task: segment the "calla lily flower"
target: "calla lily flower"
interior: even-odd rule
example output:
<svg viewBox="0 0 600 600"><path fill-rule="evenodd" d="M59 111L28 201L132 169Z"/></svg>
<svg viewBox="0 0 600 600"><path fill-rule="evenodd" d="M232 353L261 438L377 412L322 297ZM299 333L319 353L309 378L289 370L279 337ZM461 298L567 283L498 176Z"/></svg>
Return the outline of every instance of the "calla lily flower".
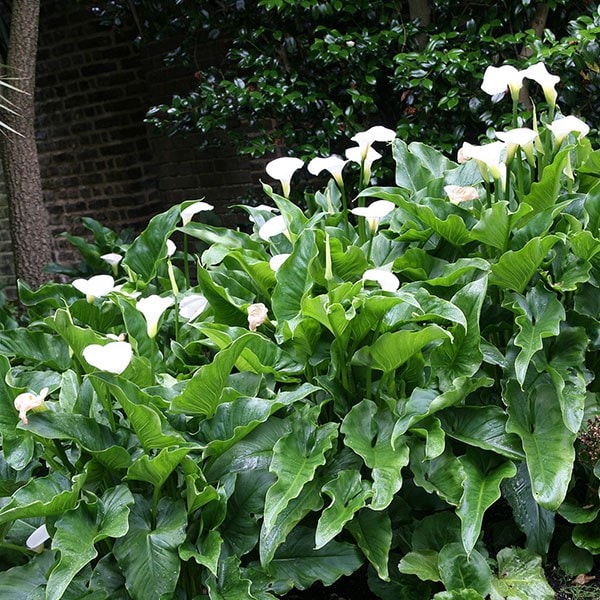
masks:
<svg viewBox="0 0 600 600"><path fill-rule="evenodd" d="M214 209L214 206L208 203L202 201L198 201L191 204L185 208L181 210L181 215L183 226L186 226L192 219L194 215L200 212L210 211Z"/></svg>
<svg viewBox="0 0 600 600"><path fill-rule="evenodd" d="M363 183L367 186L370 180L372 164L376 160L382 158L382 155L369 146L364 154L362 149L359 145L358 147L353 147L346 149L345 154L349 160L363 166Z"/></svg>
<svg viewBox="0 0 600 600"><path fill-rule="evenodd" d="M558 147L570 133L577 133L579 141L588 134L590 130L589 126L580 119L574 116L566 116L566 117L555 119L552 123L547 125L548 129L554 134L556 144Z"/></svg>
<svg viewBox="0 0 600 600"><path fill-rule="evenodd" d="M445 185L444 190L452 204L457 205L463 202L474 200L479 198L479 194L476 188L471 186Z"/></svg>
<svg viewBox="0 0 600 600"><path fill-rule="evenodd" d="M366 218L370 231L374 234L377 230L380 220L391 212L395 208L395 204L393 202L386 200L377 200L369 205L368 207L358 207L351 210L352 213L358 216L361 216Z"/></svg>
<svg viewBox="0 0 600 600"><path fill-rule="evenodd" d="M206 308L208 304L208 300L201 294L192 294L183 298L180 303L179 314L183 317L191 321L201 314Z"/></svg>
<svg viewBox="0 0 600 600"><path fill-rule="evenodd" d="M522 147L531 163L534 159L533 154L533 145L534 141L538 136L537 132L529 128L523 127L521 128L517 128L503 132L496 132L496 137L501 141L506 143L506 159L510 164L518 147Z"/></svg>
<svg viewBox="0 0 600 600"><path fill-rule="evenodd" d="M172 240L168 239L166 241L167 257L169 257L173 256L176 251L176 246L175 244Z"/></svg>
<svg viewBox="0 0 600 600"><path fill-rule="evenodd" d="M249 331L256 331L258 326L262 325L266 321L267 317L268 311L267 307L262 303L250 304L247 309Z"/></svg>
<svg viewBox="0 0 600 600"><path fill-rule="evenodd" d="M115 253L109 253L102 255L100 258L106 262L108 264L113 267L117 266L123 258L122 255Z"/></svg>
<svg viewBox="0 0 600 600"><path fill-rule="evenodd" d="M397 277L392 273L383 269L379 269L370 269L365 272L362 277L362 281L374 281L379 284L382 290L392 292L394 292L398 290L400 283Z"/></svg>
<svg viewBox="0 0 600 600"><path fill-rule="evenodd" d="M548 105L553 109L556 105L557 93L555 89L556 84L560 81L560 77L549 73L544 63L540 62L530 66L523 72L524 77L536 81L542 88Z"/></svg>
<svg viewBox="0 0 600 600"><path fill-rule="evenodd" d="M348 161L337 155L332 155L326 158L318 157L314 158L308 163L307 170L313 175L318 176L324 170L328 171L334 179L339 187L343 188L342 170Z"/></svg>
<svg viewBox="0 0 600 600"><path fill-rule="evenodd" d="M510 65L503 65L499 67L488 66L485 72L481 88L485 92L491 96L495 96L506 92L507 88L510 90L511 96L514 100L518 99L519 92L523 84L524 72L518 70L514 67Z"/></svg>
<svg viewBox="0 0 600 600"><path fill-rule="evenodd" d="M391 142L396 138L396 133L394 130L381 126L374 126L367 130L358 133L351 137L352 141L356 142L361 150L362 156L362 161L366 158L368 150L374 142Z"/></svg>
<svg viewBox="0 0 600 600"><path fill-rule="evenodd" d="M44 401L49 391L47 387L44 387L38 395L30 392L21 393L14 399L14 406L18 413L22 423L26 425L28 424L27 413L29 411L38 412L46 410Z"/></svg>
<svg viewBox="0 0 600 600"><path fill-rule="evenodd" d="M284 215L277 215L264 223L260 228L258 234L261 239L268 241L270 238L280 234L283 234L289 237L289 233L287 228L287 224L283 216Z"/></svg>
<svg viewBox="0 0 600 600"><path fill-rule="evenodd" d="M460 160L476 159L478 165L483 178L487 181L490 181L490 175L492 179L501 179L503 170L502 167L501 155L505 147L504 142L499 141L480 146L464 142L462 147L459 152Z"/></svg>
<svg viewBox="0 0 600 600"><path fill-rule="evenodd" d="M133 354L132 347L128 342L122 341L115 341L105 345L93 344L86 347L83 351L83 356L88 364L100 370L116 374L120 374L127 368L131 361Z"/></svg>
<svg viewBox="0 0 600 600"><path fill-rule="evenodd" d="M43 546L44 542L51 538L45 524L34 530L34 531L27 539L25 543L27 548L34 551L39 552L43 551Z"/></svg>
<svg viewBox="0 0 600 600"><path fill-rule="evenodd" d="M95 298L105 296L114 289L114 280L112 276L108 275L97 275L87 279L77 279L72 282L72 285L79 291L86 295L87 303L92 303Z"/></svg>
<svg viewBox="0 0 600 600"><path fill-rule="evenodd" d="M290 192L290 185L292 177L296 170L302 167L304 163L301 159L293 157L280 157L269 162L266 166L266 171L268 175L274 179L279 180L282 186L282 195L288 199Z"/></svg>
<svg viewBox="0 0 600 600"><path fill-rule="evenodd" d="M174 299L171 297L162 297L155 294L137 301L136 307L145 317L147 324L147 332L149 337L153 338L157 335L158 329L158 323L163 313L174 303Z"/></svg>
<svg viewBox="0 0 600 600"><path fill-rule="evenodd" d="M284 253L273 256L269 261L269 266L273 271L277 272L280 267L291 254L287 253Z"/></svg>

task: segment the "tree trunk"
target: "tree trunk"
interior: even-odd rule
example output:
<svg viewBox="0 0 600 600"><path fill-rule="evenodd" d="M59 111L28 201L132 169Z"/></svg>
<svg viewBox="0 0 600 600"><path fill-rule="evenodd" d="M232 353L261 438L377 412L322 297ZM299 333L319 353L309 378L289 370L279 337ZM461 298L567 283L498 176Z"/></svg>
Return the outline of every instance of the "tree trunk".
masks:
<svg viewBox="0 0 600 600"><path fill-rule="evenodd" d="M4 89L3 94L6 100L12 103L17 115L4 111L1 120L21 135L7 131L0 132L0 149L9 206L9 214L15 262L16 276L35 288L50 278L43 268L50 262L52 244L48 224L48 215L43 200L40 171L34 132L34 105L35 71L40 0L13 0L10 35L4 73L20 91Z"/></svg>
<svg viewBox="0 0 600 600"><path fill-rule="evenodd" d="M425 27L431 23L431 8L428 0L408 0L410 20L414 20L417 19L421 27ZM423 50L427 44L428 36L424 31L416 35L417 44L419 49Z"/></svg>

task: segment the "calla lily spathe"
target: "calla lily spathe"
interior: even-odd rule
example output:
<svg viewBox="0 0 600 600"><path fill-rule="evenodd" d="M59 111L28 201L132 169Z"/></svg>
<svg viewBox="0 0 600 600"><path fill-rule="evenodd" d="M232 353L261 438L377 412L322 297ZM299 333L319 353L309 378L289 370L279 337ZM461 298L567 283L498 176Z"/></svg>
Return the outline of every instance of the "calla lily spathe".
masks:
<svg viewBox="0 0 600 600"><path fill-rule="evenodd" d="M247 310L248 320L248 326L250 331L256 331L258 327L264 323L267 319L268 311L267 307L262 303L256 303L248 306Z"/></svg>
<svg viewBox="0 0 600 600"><path fill-rule="evenodd" d="M122 255L115 253L108 253L100 256L101 259L103 260L109 265L113 267L117 266L121 261L123 257Z"/></svg>
<svg viewBox="0 0 600 600"><path fill-rule="evenodd" d="M502 161L502 154L505 149L505 142L498 141L483 145L475 145L465 142L459 151L459 162L463 162L470 159L475 159L479 167L481 174L486 181L490 181L490 175L492 179L502 179L505 174L505 166Z"/></svg>
<svg viewBox="0 0 600 600"><path fill-rule="evenodd" d="M186 226L192 219L194 215L200 212L204 212L213 210L214 206L208 203L201 201L196 201L185 208L181 210L181 215L183 226Z"/></svg>
<svg viewBox="0 0 600 600"><path fill-rule="evenodd" d="M488 66L485 72L481 88L484 92L492 96L505 93L508 88L514 101L517 97L523 84L524 72L517 69L513 66L509 65L503 65L499 67Z"/></svg>
<svg viewBox="0 0 600 600"><path fill-rule="evenodd" d="M274 179L279 180L282 186L282 195L288 199L290 192L290 185L293 174L305 164L301 159L293 157L280 157L269 162L266 166L266 171L268 175Z"/></svg>
<svg viewBox="0 0 600 600"><path fill-rule="evenodd" d="M28 424L27 413L29 411L38 412L46 409L44 402L49 390L45 386L37 395L31 392L20 393L14 400L14 408L18 411L20 420L26 425Z"/></svg>
<svg viewBox="0 0 600 600"><path fill-rule="evenodd" d="M395 206L393 202L386 200L378 200L365 207L356 207L350 211L355 215L366 218L371 233L376 233L380 220L394 210Z"/></svg>
<svg viewBox="0 0 600 600"><path fill-rule="evenodd" d="M524 77L535 81L542 87L545 98L552 110L556 105L557 93L555 88L556 84L560 81L560 77L550 74L544 64L540 62L530 66L523 72Z"/></svg>
<svg viewBox="0 0 600 600"><path fill-rule="evenodd" d="M143 315L145 317L147 324L147 332L149 337L152 338L156 337L158 330L158 323L163 313L174 303L174 299L171 297L163 297L156 295L152 295L141 299L137 302L136 307Z"/></svg>
<svg viewBox="0 0 600 600"><path fill-rule="evenodd" d="M286 222L283 215L277 215L265 222L260 228L258 234L261 239L268 241L270 238L280 234L283 234L289 237L289 235Z"/></svg>
<svg viewBox="0 0 600 600"><path fill-rule="evenodd" d="M366 155L361 147L353 147L346 149L345 154L349 160L363 166L363 184L368 185L371 175L372 165L374 161L383 158L381 154L369 146L366 150Z"/></svg>
<svg viewBox="0 0 600 600"><path fill-rule="evenodd" d="M179 314L183 317L191 321L197 317L205 310L208 305L208 301L202 294L191 294L182 299L179 306Z"/></svg>
<svg viewBox="0 0 600 600"><path fill-rule="evenodd" d="M339 187L342 188L343 186L342 172L344 167L349 161L337 155L332 155L326 158L318 157L314 158L308 163L307 170L313 175L318 176L324 170L328 171L334 179Z"/></svg>
<svg viewBox="0 0 600 600"><path fill-rule="evenodd" d="M512 161L518 147L522 147L529 161L533 163L533 146L534 142L538 136L537 132L529 128L522 127L502 132L496 132L496 137L506 144L506 158L507 162Z"/></svg>
<svg viewBox="0 0 600 600"><path fill-rule="evenodd" d="M130 344L124 341L115 341L105 345L93 344L86 347L82 353L84 358L88 364L100 370L116 374L120 374L127 368L131 361L133 354L132 348Z"/></svg>
<svg viewBox="0 0 600 600"><path fill-rule="evenodd" d="M362 281L373 281L379 284L382 290L392 292L394 292L398 290L400 283L397 277L389 271L378 268L370 269L365 272L362 277Z"/></svg>
<svg viewBox="0 0 600 600"><path fill-rule="evenodd" d="M271 269L276 273L285 261L292 254L286 253L281 253L283 254L278 254L272 257L269 261L269 265Z"/></svg>
<svg viewBox="0 0 600 600"><path fill-rule="evenodd" d="M566 137L571 133L576 133L579 140L586 136L590 132L590 127L585 122L573 115L555 119L552 123L547 125L548 129L552 132L555 138L555 142L557 146L561 144Z"/></svg>
<svg viewBox="0 0 600 600"><path fill-rule="evenodd" d="M25 543L27 548L36 552L41 552L43 549L43 545L50 537L49 533L45 524L34 530L34 531L27 539Z"/></svg>
<svg viewBox="0 0 600 600"><path fill-rule="evenodd" d="M87 279L77 279L72 282L72 285L79 291L86 295L87 303L92 303L95 298L102 297L113 291L115 282L112 276L108 275L97 275Z"/></svg>
<svg viewBox="0 0 600 600"><path fill-rule="evenodd" d="M367 130L358 133L351 137L351 140L357 144L361 150L362 157L363 161L366 157L368 150L374 142L391 142L395 139L396 135L394 130L381 126L374 126Z"/></svg>
<svg viewBox="0 0 600 600"><path fill-rule="evenodd" d="M457 205L463 202L479 199L479 194L476 188L471 186L447 185L444 187L444 191L452 204Z"/></svg>

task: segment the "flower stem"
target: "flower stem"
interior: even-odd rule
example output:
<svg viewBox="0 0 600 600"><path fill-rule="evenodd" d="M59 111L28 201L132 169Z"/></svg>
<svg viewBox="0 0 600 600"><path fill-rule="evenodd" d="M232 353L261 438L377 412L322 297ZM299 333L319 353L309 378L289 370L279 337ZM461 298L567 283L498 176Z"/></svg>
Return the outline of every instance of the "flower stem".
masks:
<svg viewBox="0 0 600 600"><path fill-rule="evenodd" d="M186 284L186 288L189 289L190 287L190 273L188 255L189 254L188 247L188 234L184 233L183 241L184 257L184 272Z"/></svg>

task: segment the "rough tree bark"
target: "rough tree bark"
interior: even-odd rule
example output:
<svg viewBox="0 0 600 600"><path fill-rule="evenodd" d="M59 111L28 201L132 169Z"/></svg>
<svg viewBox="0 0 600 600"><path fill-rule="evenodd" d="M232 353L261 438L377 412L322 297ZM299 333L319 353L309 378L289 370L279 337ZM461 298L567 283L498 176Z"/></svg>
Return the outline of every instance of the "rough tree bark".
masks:
<svg viewBox="0 0 600 600"><path fill-rule="evenodd" d="M428 0L408 0L410 20L418 19L419 23L422 27L425 27L431 23L431 7ZM417 44L420 50L423 50L427 44L428 36L424 31L416 35Z"/></svg>
<svg viewBox="0 0 600 600"><path fill-rule="evenodd" d="M50 262L52 243L48 225L48 215L43 200L40 171L34 133L34 103L35 71L40 0L13 0L9 43L4 74L12 79L11 83L20 88L19 92L8 89L3 90L4 97L15 106L15 114L5 112L2 117L3 121L20 135L6 131L0 132L0 149L8 199L12 241L15 258L15 270L16 276L35 288L50 278L43 268Z"/></svg>

